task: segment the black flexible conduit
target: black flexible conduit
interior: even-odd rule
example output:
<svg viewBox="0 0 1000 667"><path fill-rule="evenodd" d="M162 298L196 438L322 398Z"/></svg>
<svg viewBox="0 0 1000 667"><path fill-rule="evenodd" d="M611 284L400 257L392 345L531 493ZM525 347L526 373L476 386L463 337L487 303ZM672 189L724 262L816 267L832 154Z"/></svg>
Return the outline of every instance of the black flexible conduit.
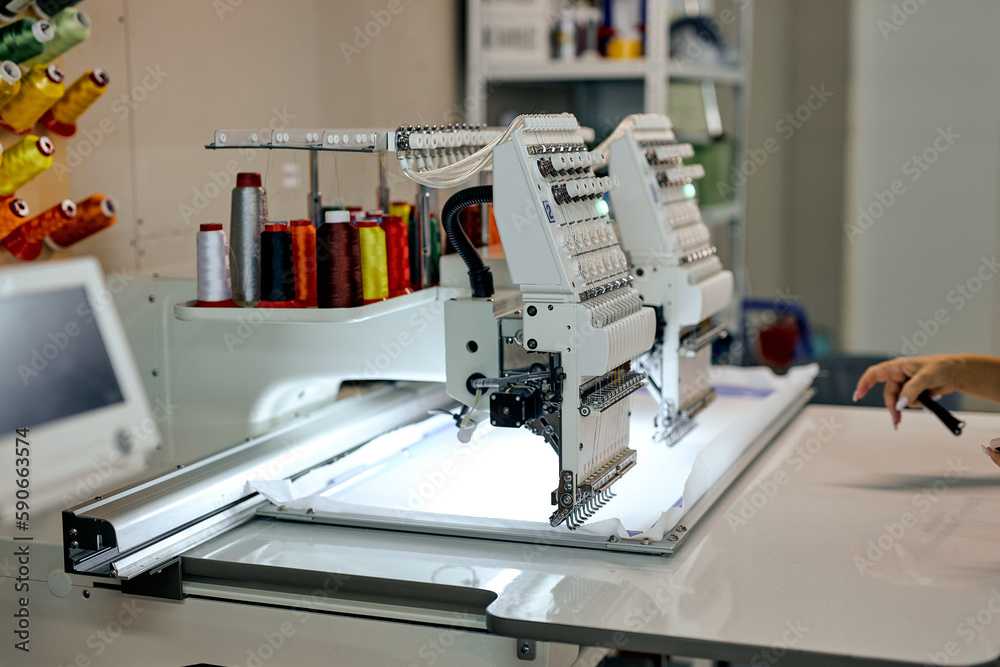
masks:
<svg viewBox="0 0 1000 667"><path fill-rule="evenodd" d="M442 222L447 238L467 265L473 296L478 298L491 297L494 293L493 278L490 270L484 263L471 242L458 222L458 214L467 206L493 203L493 186L476 186L461 190L450 197L442 209Z"/></svg>

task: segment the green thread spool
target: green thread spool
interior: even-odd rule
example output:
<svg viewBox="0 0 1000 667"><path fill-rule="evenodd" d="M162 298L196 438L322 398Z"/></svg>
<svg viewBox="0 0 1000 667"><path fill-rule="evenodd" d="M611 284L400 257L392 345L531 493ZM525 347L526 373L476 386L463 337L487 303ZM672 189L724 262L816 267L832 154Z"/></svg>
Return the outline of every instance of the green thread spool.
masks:
<svg viewBox="0 0 1000 667"><path fill-rule="evenodd" d="M43 53L46 43L52 40L54 36L54 31L48 21L37 21L31 18L24 18L0 28L0 61L7 60L20 64Z"/></svg>
<svg viewBox="0 0 1000 667"><path fill-rule="evenodd" d="M42 53L22 63L29 68L41 64L47 64L59 56L88 39L91 33L91 21L89 15L84 11L71 7L67 7L54 16L50 22L54 35L52 39L44 43Z"/></svg>

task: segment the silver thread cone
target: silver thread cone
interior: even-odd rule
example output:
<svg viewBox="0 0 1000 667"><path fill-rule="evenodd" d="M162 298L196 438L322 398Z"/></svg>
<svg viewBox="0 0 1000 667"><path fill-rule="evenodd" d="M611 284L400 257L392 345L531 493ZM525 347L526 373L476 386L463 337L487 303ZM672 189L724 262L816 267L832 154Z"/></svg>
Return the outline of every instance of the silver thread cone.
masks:
<svg viewBox="0 0 1000 667"><path fill-rule="evenodd" d="M260 300L261 287L260 276L260 237L268 218L266 193L263 187L235 187L232 192L230 238L230 246L229 251L233 299L240 307L254 307Z"/></svg>

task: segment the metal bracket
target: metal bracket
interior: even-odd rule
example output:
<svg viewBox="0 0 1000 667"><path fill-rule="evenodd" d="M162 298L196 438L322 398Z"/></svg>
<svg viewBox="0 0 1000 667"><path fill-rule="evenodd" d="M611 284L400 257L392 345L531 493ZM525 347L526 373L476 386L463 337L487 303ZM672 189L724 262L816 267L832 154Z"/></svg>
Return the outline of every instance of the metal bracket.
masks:
<svg viewBox="0 0 1000 667"><path fill-rule="evenodd" d="M524 661L534 661L536 658L537 648L536 641L532 640L525 640L517 639L515 644L517 659Z"/></svg>
<svg viewBox="0 0 1000 667"><path fill-rule="evenodd" d="M166 565L156 570L141 575L133 579L121 581L121 591L126 594L175 600L183 600L186 596L183 590L183 572L180 558L176 558Z"/></svg>

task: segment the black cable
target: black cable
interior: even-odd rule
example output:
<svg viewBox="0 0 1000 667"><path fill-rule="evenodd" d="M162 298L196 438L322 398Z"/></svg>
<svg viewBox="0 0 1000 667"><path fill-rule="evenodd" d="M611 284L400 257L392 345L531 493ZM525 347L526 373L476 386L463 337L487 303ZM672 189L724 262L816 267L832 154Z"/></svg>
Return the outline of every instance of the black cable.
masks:
<svg viewBox="0 0 1000 667"><path fill-rule="evenodd" d="M466 188L456 193L449 198L442 210L442 224L448 239L468 267L471 288L474 297L480 298L489 297L494 294L493 279L490 269L486 266L473 245L458 222L458 214L467 206L493 203L493 187L488 185Z"/></svg>

